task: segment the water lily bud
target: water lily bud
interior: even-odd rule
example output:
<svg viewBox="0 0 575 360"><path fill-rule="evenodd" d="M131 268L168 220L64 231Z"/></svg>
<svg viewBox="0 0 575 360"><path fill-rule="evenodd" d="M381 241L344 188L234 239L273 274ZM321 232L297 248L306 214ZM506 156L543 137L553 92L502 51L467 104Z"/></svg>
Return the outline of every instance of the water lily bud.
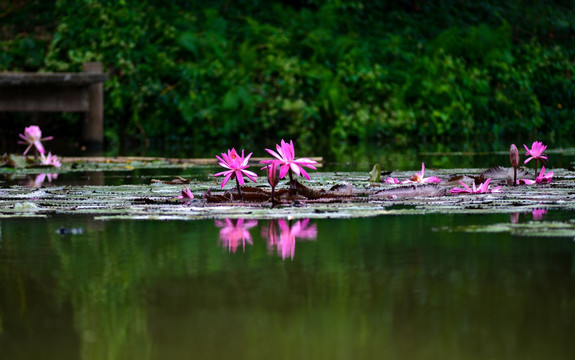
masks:
<svg viewBox="0 0 575 360"><path fill-rule="evenodd" d="M515 144L512 144L510 148L510 153L509 151L510 159L510 160L512 167L517 168L519 165L519 155L517 147L516 148Z"/></svg>
<svg viewBox="0 0 575 360"><path fill-rule="evenodd" d="M266 167L267 169L267 173L268 181L272 188L275 188L279 182L280 178L280 169L277 162L273 161Z"/></svg>

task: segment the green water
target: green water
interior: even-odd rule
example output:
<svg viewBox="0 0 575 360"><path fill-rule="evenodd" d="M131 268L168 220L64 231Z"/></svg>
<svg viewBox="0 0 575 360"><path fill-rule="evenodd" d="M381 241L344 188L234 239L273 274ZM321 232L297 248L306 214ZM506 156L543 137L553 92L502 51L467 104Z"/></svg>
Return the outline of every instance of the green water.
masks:
<svg viewBox="0 0 575 360"><path fill-rule="evenodd" d="M224 221L97 221L90 217L58 216L47 219L0 219L0 358L5 359L376 359L569 359L572 355L572 336L575 332L575 243L573 238L516 237L508 233L469 233L448 231L456 227L510 222L509 214L489 215L388 216L362 219L312 220L305 224L294 221L272 222L265 220L244 223L245 229L225 227ZM575 218L571 212L547 212L540 221L567 220ZM60 228L81 229L80 234L58 234ZM534 221L530 213L519 215L519 223ZM276 238L268 236L270 225L275 235L284 234Z"/></svg>

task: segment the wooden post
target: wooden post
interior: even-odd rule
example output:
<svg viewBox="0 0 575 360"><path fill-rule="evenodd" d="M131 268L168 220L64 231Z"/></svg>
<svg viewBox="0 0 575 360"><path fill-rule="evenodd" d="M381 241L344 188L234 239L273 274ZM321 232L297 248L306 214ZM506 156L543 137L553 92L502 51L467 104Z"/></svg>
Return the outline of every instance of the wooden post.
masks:
<svg viewBox="0 0 575 360"><path fill-rule="evenodd" d="M89 86L89 109L84 123L83 132L83 140L88 147L98 149L102 147L103 143L103 120L104 110L103 87L103 83L96 83ZM103 68L102 63L98 62L89 62L83 64L83 71L86 73L103 73Z"/></svg>

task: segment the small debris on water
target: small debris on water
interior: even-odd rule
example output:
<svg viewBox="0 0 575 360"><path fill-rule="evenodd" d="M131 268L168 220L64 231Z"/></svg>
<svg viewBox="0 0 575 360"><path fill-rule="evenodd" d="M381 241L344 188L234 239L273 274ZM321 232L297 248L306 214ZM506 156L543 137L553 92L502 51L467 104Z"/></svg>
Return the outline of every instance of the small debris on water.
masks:
<svg viewBox="0 0 575 360"><path fill-rule="evenodd" d="M62 235L80 235L84 233L84 229L80 227L76 228L68 228L64 226L63 226L56 230L56 232L57 234Z"/></svg>

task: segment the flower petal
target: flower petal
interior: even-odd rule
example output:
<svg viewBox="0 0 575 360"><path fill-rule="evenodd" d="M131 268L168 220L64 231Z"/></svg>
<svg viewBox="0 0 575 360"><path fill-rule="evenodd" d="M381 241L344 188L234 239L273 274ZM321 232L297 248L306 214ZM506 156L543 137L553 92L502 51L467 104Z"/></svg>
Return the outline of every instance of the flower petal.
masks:
<svg viewBox="0 0 575 360"><path fill-rule="evenodd" d="M300 169L301 167L294 163L290 163L290 165L289 165L292 171L298 175L300 175Z"/></svg>
<svg viewBox="0 0 575 360"><path fill-rule="evenodd" d="M252 181L255 182L257 182L257 179L256 179L258 175L255 173L251 171L247 170L242 170L242 173Z"/></svg>
<svg viewBox="0 0 575 360"><path fill-rule="evenodd" d="M279 160L283 161L283 157L274 151L269 149L265 149L268 153Z"/></svg>
<svg viewBox="0 0 575 360"><path fill-rule="evenodd" d="M308 174L303 168L304 167L299 167L301 175L302 176L308 180L310 180L310 176Z"/></svg>
<svg viewBox="0 0 575 360"><path fill-rule="evenodd" d="M245 182L242 175L241 171L237 171L233 172L236 174L236 179L237 179L239 184L242 186L246 183Z"/></svg>
<svg viewBox="0 0 575 360"><path fill-rule="evenodd" d="M227 183L232 175L234 174L233 171L230 171L224 178L223 182L222 180L221 188L223 188Z"/></svg>
<svg viewBox="0 0 575 360"><path fill-rule="evenodd" d="M283 179L288 172L290 167L288 166L290 165L282 164L280 167L280 179Z"/></svg>
<svg viewBox="0 0 575 360"><path fill-rule="evenodd" d="M439 178L434 176L432 177L423 178L422 181L424 183L440 183L442 180Z"/></svg>

